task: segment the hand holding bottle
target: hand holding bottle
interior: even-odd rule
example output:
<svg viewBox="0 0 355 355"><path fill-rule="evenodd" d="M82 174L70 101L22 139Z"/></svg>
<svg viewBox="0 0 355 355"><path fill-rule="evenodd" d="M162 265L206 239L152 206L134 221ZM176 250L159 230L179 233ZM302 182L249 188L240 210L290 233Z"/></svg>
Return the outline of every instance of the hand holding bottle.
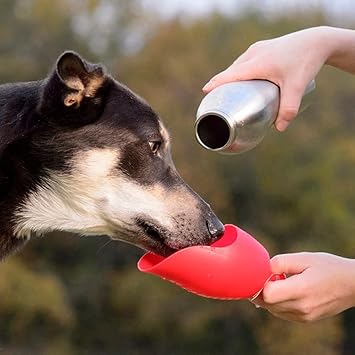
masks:
<svg viewBox="0 0 355 355"><path fill-rule="evenodd" d="M248 48L242 55L238 57L230 67L215 76L204 86L203 91L207 93L218 86L224 83L243 80L262 79L268 80L278 85L281 91L281 96L279 113L275 123L276 128L280 131L284 131L298 112L302 96L308 83L314 78L325 63L355 74L355 31L324 26L303 30L273 39L257 42Z"/></svg>

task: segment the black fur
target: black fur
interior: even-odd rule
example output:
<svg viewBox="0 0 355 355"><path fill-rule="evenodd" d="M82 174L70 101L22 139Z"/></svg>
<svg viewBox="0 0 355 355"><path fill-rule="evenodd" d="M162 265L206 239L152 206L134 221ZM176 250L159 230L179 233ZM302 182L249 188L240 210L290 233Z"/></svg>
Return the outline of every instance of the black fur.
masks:
<svg viewBox="0 0 355 355"><path fill-rule="evenodd" d="M117 169L144 186L158 182L172 189L184 184L174 169L169 152L165 153L162 159L157 159L146 142L153 141L164 143L159 131L159 118L148 105L127 88L108 75L102 65L88 63L73 52L65 52L59 59L51 74L43 80L26 83L6 84L0 86L0 259L19 247L24 241L13 236L14 212L28 194L38 186L48 170L64 172L70 169L68 163L75 152L96 148L119 147L123 155L117 165ZM212 219L220 234L223 227L213 214ZM212 213L207 205L201 203L201 208L208 216Z"/></svg>
<svg viewBox="0 0 355 355"><path fill-rule="evenodd" d="M107 94L109 85L114 82L108 76L93 98L84 98L78 107L66 107L63 102L64 97L74 91L69 88L58 74L58 66L56 66L51 75L43 80L32 82L0 85L0 239L12 234L13 219L12 215L16 207L20 205L26 195L39 183L39 179L44 177L45 169L59 170L64 168L70 154L77 144L69 144L75 137L75 130L95 121L101 116L105 100L99 101ZM81 60L79 56L72 52L65 52L59 60L68 64L73 57ZM88 70L97 70L98 66L92 66L87 63ZM11 244L9 240L6 244L8 250ZM18 245L19 241L14 241L14 246ZM1 242L0 244L0 259L1 255ZM101 74L105 73L102 67ZM91 72L87 72L88 77Z"/></svg>

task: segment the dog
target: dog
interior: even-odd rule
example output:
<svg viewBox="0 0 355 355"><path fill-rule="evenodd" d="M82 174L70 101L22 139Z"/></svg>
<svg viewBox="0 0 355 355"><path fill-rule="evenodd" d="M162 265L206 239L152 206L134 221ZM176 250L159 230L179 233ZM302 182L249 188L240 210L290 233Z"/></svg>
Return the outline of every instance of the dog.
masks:
<svg viewBox="0 0 355 355"><path fill-rule="evenodd" d="M106 235L113 239L127 242L154 253L165 256L185 247L199 244L206 245L216 240L223 234L224 226L211 209L181 178L175 168L171 157L169 135L158 116L144 100L109 75L103 65L90 63L74 52L66 51L58 59L52 71L45 79L33 82L4 84L0 86L0 260L22 247L30 238L43 235L51 231L65 231L83 235Z"/></svg>

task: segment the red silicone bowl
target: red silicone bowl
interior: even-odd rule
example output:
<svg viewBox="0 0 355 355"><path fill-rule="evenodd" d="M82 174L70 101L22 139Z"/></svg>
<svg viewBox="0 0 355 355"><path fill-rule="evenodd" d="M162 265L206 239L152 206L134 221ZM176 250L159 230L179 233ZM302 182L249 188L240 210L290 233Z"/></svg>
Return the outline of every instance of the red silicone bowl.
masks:
<svg viewBox="0 0 355 355"><path fill-rule="evenodd" d="M270 267L270 260L268 252L257 240L241 229L233 225L226 225L224 235L217 241L209 246L193 246L182 249L165 258L149 252L142 256L137 265L140 271L157 275L180 286L188 291L205 297L223 299L246 299L253 298L261 292L266 282L270 280L284 279L284 275L272 275Z"/></svg>

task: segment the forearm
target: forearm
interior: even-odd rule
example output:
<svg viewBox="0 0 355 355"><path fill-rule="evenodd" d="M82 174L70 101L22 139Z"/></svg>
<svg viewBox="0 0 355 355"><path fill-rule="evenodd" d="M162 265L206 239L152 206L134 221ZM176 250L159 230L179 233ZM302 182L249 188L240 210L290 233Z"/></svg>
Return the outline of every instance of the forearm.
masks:
<svg viewBox="0 0 355 355"><path fill-rule="evenodd" d="M325 27L325 29L328 33L328 41L329 50L328 57L325 64L327 64L350 73L355 74L355 30L343 29L339 28Z"/></svg>

